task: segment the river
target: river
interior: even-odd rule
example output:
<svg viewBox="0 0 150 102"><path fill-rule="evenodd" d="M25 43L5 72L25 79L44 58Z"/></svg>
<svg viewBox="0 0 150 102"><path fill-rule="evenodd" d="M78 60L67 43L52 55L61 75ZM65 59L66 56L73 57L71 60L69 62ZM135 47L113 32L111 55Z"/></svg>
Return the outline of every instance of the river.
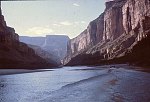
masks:
<svg viewBox="0 0 150 102"><path fill-rule="evenodd" d="M83 67L77 66L79 67L65 67L57 69L47 70L39 72L27 73L18 74L6 75L1 75L0 78L0 102L142 102L142 101L139 100L144 100L143 102L149 102L150 100L149 93L150 95L150 74L145 72L141 72L132 70L125 69L122 67L109 69L110 67L111 66L99 67Z"/></svg>

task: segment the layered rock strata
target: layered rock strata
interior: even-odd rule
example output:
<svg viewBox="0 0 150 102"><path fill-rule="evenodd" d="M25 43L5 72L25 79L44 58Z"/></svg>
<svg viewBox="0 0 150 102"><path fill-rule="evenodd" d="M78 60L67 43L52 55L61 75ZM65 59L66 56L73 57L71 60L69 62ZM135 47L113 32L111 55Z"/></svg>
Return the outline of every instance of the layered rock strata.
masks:
<svg viewBox="0 0 150 102"><path fill-rule="evenodd" d="M125 54L131 51L134 45L136 45L138 41L140 41L144 38L145 38L149 35L150 27L150 1L148 0L116 0L112 1L106 2L106 8L104 12L96 19L90 23L85 31L75 38L69 41L68 44L68 54L64 60L64 64L67 65L87 65L100 64L105 60L110 60L124 56L125 56Z"/></svg>

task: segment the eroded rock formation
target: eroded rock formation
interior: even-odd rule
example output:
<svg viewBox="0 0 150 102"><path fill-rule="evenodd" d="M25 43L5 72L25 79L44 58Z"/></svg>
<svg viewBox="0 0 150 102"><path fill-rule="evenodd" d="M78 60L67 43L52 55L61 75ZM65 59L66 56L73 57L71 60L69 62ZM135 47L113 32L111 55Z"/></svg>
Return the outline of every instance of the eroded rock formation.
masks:
<svg viewBox="0 0 150 102"><path fill-rule="evenodd" d="M128 52L130 52L134 45L136 45L139 40L140 42L143 38L147 37L150 31L150 1L148 0L116 0L112 1L106 2L106 8L104 12L96 19L90 23L86 30L78 36L68 42L68 54L64 60L64 64L69 65L86 65L101 64L102 61L106 60L110 60L124 56Z"/></svg>

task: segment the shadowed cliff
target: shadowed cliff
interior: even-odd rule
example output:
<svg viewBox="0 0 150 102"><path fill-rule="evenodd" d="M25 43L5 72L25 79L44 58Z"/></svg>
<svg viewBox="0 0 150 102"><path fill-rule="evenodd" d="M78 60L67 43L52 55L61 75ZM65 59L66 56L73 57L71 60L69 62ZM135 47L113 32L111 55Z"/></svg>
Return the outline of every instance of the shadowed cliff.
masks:
<svg viewBox="0 0 150 102"><path fill-rule="evenodd" d="M14 32L16 31L12 28L7 26L5 21L4 18L4 17L1 13L1 7L0 9L0 68L19 68L17 69L25 68L29 69L42 68L50 68L58 66L58 64L53 62L48 61L48 60L41 57L37 55L35 51L27 45L25 43L21 43L19 40L19 35Z"/></svg>

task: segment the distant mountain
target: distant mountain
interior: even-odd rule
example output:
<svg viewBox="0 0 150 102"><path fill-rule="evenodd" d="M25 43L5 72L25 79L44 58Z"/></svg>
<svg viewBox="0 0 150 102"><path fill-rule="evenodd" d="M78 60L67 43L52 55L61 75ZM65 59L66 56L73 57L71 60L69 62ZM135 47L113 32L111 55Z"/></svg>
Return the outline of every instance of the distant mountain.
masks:
<svg viewBox="0 0 150 102"><path fill-rule="evenodd" d="M67 42L70 40L68 36L62 35L48 35L45 37L35 37L21 36L19 37L20 41L25 43L28 44L35 45L41 47L41 49L42 49L51 54L59 58L60 59L62 59L66 56L67 52Z"/></svg>
<svg viewBox="0 0 150 102"><path fill-rule="evenodd" d="M22 42L33 45L36 45L41 47L44 43L45 41L45 37L33 37L23 36L19 36L19 40Z"/></svg>

